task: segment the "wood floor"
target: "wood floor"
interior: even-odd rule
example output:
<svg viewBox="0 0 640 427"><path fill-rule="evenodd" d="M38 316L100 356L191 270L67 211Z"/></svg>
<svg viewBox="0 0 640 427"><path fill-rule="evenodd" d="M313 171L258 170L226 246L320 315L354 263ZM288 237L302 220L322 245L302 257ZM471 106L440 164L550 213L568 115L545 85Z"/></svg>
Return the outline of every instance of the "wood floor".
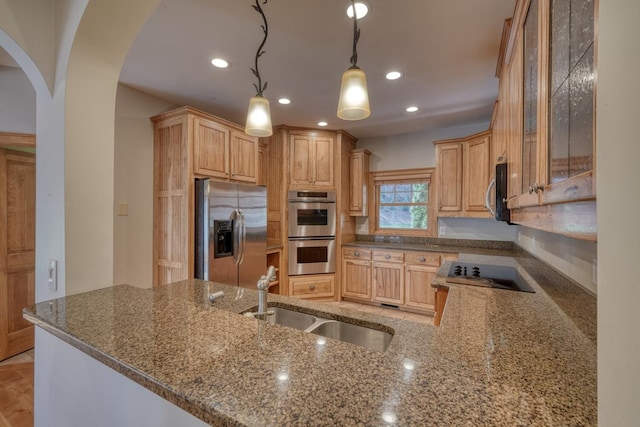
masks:
<svg viewBox="0 0 640 427"><path fill-rule="evenodd" d="M1 362L0 363L0 427L32 427L34 422L33 413L33 393L34 373L33 350L31 350Z"/></svg>

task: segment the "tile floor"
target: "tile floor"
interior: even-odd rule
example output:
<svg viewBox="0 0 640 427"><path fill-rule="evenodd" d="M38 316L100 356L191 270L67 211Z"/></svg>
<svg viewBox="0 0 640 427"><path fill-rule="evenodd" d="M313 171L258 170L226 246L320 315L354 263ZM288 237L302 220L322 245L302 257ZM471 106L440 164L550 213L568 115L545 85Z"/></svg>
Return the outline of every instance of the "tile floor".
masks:
<svg viewBox="0 0 640 427"><path fill-rule="evenodd" d="M433 325L433 316L406 312L393 308L354 303L356 302L340 301L342 302L331 302L328 304L333 304L338 306L357 310L380 315L422 323L426 324Z"/></svg>

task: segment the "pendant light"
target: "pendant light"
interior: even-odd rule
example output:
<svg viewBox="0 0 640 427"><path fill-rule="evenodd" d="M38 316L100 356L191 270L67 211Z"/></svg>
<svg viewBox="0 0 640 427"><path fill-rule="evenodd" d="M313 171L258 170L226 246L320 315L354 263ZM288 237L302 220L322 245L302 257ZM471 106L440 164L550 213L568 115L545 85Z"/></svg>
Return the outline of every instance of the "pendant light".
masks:
<svg viewBox="0 0 640 427"><path fill-rule="evenodd" d="M352 66L343 73L337 113L338 117L345 120L360 120L369 117L371 113L370 110L366 76L363 70L357 67L357 45L360 35L360 31L357 27L357 13L355 13L355 1L351 0L353 15L354 28L353 47L353 53L350 61Z"/></svg>
<svg viewBox="0 0 640 427"><path fill-rule="evenodd" d="M264 33L264 37L256 53L255 62L255 68L250 69L258 81L256 86L255 82L253 85L256 90L256 96L250 98L245 127L245 133L252 136L265 137L273 135L272 128L269 104L269 100L263 96L263 92L267 87L267 81L263 86L258 66L258 59L266 52L262 50L266 42L268 35L268 23L259 0L255 0L255 5L251 5L263 18L264 23L261 27ZM263 0L262 4L266 4L268 0Z"/></svg>

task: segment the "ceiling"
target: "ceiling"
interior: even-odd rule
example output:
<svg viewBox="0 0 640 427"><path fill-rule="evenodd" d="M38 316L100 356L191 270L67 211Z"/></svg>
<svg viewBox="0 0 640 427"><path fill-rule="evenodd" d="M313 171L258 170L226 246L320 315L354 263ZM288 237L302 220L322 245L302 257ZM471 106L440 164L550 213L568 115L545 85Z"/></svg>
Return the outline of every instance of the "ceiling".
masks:
<svg viewBox="0 0 640 427"><path fill-rule="evenodd" d="M349 0L272 0L263 6L269 25L269 36L259 65L262 76L269 84L264 94L271 102L272 123L315 128L320 120L327 121L329 129L344 129L361 139L422 131L488 121L498 92L495 70L504 20L512 15L516 0L366 0L370 7L369 15L359 21L361 35L358 47L358 64L367 74L372 115L363 121L344 121L337 118L336 113L341 74L350 66L353 31L352 21L345 14ZM262 38L261 17L252 9L253 0L163 0L142 28L126 57L120 76L121 83L180 105L191 105L238 123L244 124L249 98L256 94L253 85L255 79L251 72L256 50ZM212 67L209 61L214 57L223 57L232 63L226 71ZM400 70L404 77L394 81L385 80L385 74L391 70ZM0 64L16 66L6 52L0 52ZM284 95L293 101L289 106L281 105L276 101ZM410 104L420 107L414 114L404 111Z"/></svg>

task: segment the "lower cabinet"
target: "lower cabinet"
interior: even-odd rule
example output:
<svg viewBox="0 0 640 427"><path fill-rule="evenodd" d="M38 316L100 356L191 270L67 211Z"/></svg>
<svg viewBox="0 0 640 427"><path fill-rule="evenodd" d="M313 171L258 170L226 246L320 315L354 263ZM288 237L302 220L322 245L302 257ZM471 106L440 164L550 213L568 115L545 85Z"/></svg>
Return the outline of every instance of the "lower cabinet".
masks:
<svg viewBox="0 0 640 427"><path fill-rule="evenodd" d="M434 312L436 307L435 289L430 285L442 261L456 258L455 254L441 254L429 252L409 251L392 251L374 250L363 248L345 247L343 250L341 294L343 298L365 302L374 302L394 305L409 311L428 312Z"/></svg>
<svg viewBox="0 0 640 427"><path fill-rule="evenodd" d="M322 274L318 275L289 276L288 283L289 281L290 296L301 298L324 298L333 300L334 294L334 281L335 275L331 274Z"/></svg>

